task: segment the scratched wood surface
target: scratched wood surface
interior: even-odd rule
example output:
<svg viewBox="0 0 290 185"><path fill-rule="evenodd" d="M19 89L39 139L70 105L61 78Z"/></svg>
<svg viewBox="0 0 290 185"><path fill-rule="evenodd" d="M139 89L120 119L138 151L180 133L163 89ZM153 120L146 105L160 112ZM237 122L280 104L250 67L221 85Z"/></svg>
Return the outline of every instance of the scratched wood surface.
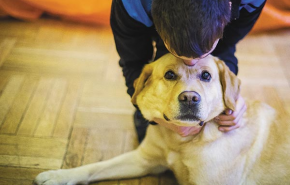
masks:
<svg viewBox="0 0 290 185"><path fill-rule="evenodd" d="M126 91L112 35L110 28L78 24L47 18L43 18L33 22L25 22L13 19L0 19L0 185L23 185L30 184L36 175L44 170L64 168L69 168L108 159L125 152L132 150L138 146L134 129L132 117L134 110ZM290 115L290 41L290 30L285 30L248 36L237 45L237 55L240 61L240 69L239 76L242 81L242 93L245 98L253 98L265 101L285 115ZM108 185L177 185L176 181L170 171L160 175L127 180L107 181L92 184Z"/></svg>

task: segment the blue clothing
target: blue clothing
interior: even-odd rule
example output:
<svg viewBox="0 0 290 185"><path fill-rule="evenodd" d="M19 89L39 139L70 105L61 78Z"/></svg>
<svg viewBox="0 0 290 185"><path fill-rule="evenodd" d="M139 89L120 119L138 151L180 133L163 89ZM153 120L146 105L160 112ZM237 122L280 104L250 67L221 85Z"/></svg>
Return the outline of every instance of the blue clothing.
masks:
<svg viewBox="0 0 290 185"><path fill-rule="evenodd" d="M243 7L244 8L250 13L254 11L259 7L266 1L264 0L242 0L240 6L240 11Z"/></svg>
<svg viewBox="0 0 290 185"><path fill-rule="evenodd" d="M135 20L147 26L147 27L151 27L153 24L152 20L150 18L151 12L151 8L152 0L122 0L124 6L129 15ZM239 9L240 10L244 8L250 13L252 12L262 5L265 1L266 0L241 0L240 6Z"/></svg>
<svg viewBox="0 0 290 185"><path fill-rule="evenodd" d="M124 6L129 15L135 20L142 23L148 27L151 27L153 24L152 20L150 19L149 15L151 15L151 8L152 0L122 0Z"/></svg>

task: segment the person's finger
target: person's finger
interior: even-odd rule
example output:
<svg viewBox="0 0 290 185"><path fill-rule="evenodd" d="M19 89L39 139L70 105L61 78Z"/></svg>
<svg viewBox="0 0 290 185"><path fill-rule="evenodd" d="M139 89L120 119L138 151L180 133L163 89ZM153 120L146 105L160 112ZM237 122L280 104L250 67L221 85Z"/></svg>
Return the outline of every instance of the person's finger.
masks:
<svg viewBox="0 0 290 185"><path fill-rule="evenodd" d="M233 120L229 120L231 121L219 121L218 124L219 125L222 127L224 126L227 127L236 125L236 122Z"/></svg>
<svg viewBox="0 0 290 185"><path fill-rule="evenodd" d="M230 109L226 109L224 112L224 114L221 114L214 119L218 122L223 121L231 121L235 120L238 115L239 115L241 111L244 107L246 104L244 100L240 94L237 100L236 107L235 111L233 111Z"/></svg>
<svg viewBox="0 0 290 185"><path fill-rule="evenodd" d="M228 116L229 115L222 115L216 118L215 119L216 123L220 124L218 125L227 126L232 126L237 124L237 121L238 123L240 119L243 115L246 110L246 104L244 104L244 105L240 111L238 112L233 112L233 114Z"/></svg>
<svg viewBox="0 0 290 185"><path fill-rule="evenodd" d="M233 112L233 114L229 115L222 114L216 117L215 120L215 121L219 123L219 122L226 121L231 121L235 119L236 117L236 112Z"/></svg>
<svg viewBox="0 0 290 185"><path fill-rule="evenodd" d="M241 119L243 116L243 115L247 108L247 106L245 105L240 112L240 113L234 121L229 121L221 122L219 129L220 130L225 132L230 131L234 129L239 128L241 125Z"/></svg>
<svg viewBox="0 0 290 185"><path fill-rule="evenodd" d="M219 120L217 123L221 126L219 127L227 127L234 126L238 124L242 116L242 113L238 115L235 119L227 121L223 121Z"/></svg>
<svg viewBox="0 0 290 185"><path fill-rule="evenodd" d="M238 124L235 125L230 127L219 127L219 130L223 132L228 132L235 129L239 128L241 126Z"/></svg>

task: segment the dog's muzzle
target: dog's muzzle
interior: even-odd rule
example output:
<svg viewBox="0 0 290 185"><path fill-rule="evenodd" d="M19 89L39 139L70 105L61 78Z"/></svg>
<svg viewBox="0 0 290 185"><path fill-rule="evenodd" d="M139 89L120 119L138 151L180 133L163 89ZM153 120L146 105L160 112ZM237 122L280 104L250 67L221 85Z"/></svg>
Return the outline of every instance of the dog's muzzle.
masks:
<svg viewBox="0 0 290 185"><path fill-rule="evenodd" d="M185 91L181 93L180 93L178 97L179 104L180 110L179 109L180 113L179 116L177 118L181 120L194 121L200 121L200 117L198 116L199 110L199 106L201 101L201 97L197 92L193 91ZM202 125L204 124L202 123L201 123Z"/></svg>

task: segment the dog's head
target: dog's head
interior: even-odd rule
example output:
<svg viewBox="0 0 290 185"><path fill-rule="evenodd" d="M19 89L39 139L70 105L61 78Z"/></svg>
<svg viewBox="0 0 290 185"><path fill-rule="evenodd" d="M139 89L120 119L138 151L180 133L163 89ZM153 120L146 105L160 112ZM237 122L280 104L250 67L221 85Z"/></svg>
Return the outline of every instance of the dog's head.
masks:
<svg viewBox="0 0 290 185"><path fill-rule="evenodd" d="M144 117L151 121L155 118L163 119L172 123L183 126L196 126L202 122L211 120L225 110L225 108L235 109L235 105L239 92L240 81L238 79L228 68L223 62L212 56L208 56L202 59L194 66L188 66L183 63L183 61L170 54L167 54L156 61L145 66L140 76L134 83L135 88L135 92L132 98L132 103L139 107Z"/></svg>

